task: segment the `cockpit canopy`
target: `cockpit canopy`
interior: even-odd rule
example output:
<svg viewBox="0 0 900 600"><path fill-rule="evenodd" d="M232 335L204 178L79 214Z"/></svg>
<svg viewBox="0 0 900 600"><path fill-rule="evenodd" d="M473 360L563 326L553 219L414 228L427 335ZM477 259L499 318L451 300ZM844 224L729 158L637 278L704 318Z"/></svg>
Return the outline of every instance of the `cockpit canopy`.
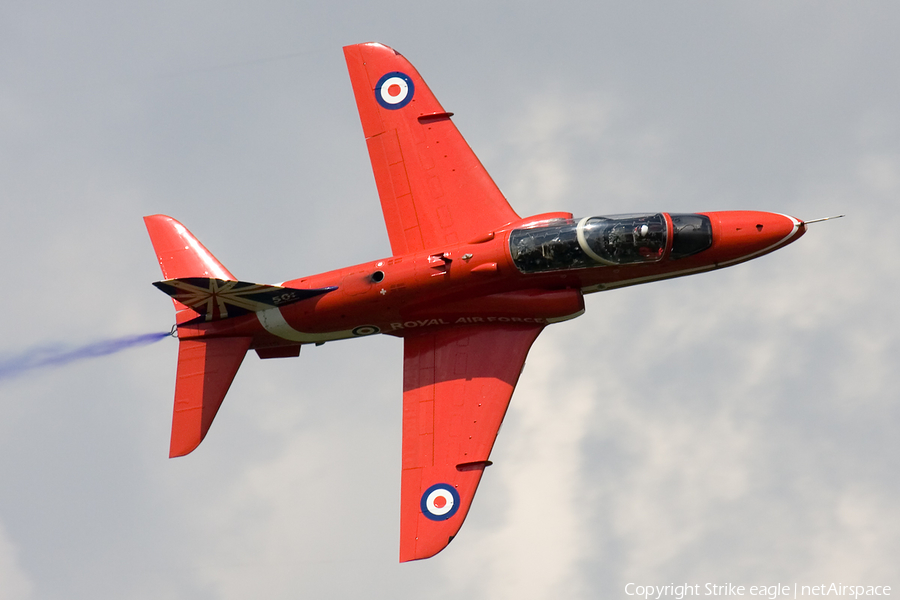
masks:
<svg viewBox="0 0 900 600"><path fill-rule="evenodd" d="M510 237L510 249L513 260L519 270L524 273L606 266L659 262L666 253L668 240L667 221L663 213L584 217L579 220L563 219L553 220L544 225L513 230ZM670 258L682 258L699 252L711 246L712 238L709 217L697 214L672 214L673 246Z"/></svg>

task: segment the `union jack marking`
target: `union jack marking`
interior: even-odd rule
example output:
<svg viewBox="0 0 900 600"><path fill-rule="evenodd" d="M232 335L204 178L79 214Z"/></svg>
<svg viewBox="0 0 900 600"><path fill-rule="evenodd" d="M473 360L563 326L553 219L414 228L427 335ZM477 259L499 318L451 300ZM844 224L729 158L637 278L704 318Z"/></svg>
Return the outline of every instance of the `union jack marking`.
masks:
<svg viewBox="0 0 900 600"><path fill-rule="evenodd" d="M294 289L246 282L208 278L179 278L153 284L179 302L199 313L207 321L219 320L286 305L331 291L337 288L305 289Z"/></svg>

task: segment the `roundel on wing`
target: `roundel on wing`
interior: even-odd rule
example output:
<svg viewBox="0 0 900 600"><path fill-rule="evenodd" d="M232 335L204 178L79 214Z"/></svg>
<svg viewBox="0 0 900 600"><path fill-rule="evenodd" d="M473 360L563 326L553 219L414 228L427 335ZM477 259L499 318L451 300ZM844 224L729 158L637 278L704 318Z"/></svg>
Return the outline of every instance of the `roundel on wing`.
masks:
<svg viewBox="0 0 900 600"><path fill-rule="evenodd" d="M381 77L375 87L375 97L379 104L384 108L391 110L395 110L406 106L412 99L414 95L414 84L411 78L407 75L401 72L389 72Z"/></svg>
<svg viewBox="0 0 900 600"><path fill-rule="evenodd" d="M458 511L460 504L460 498L458 493L453 486L444 483L440 483L431 486L423 493L420 504L423 515L432 520L437 521L441 521L446 520L453 516Z"/></svg>

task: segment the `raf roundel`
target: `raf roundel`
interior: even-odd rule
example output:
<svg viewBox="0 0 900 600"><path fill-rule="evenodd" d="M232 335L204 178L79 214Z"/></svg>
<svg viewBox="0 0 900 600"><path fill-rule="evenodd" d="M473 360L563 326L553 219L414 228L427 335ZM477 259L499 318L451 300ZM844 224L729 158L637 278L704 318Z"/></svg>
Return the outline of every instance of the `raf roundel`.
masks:
<svg viewBox="0 0 900 600"><path fill-rule="evenodd" d="M375 97L379 104L384 108L391 110L399 109L407 105L412 99L414 95L414 84L411 78L407 75L401 72L389 72L380 78L375 88Z"/></svg>
<svg viewBox="0 0 900 600"><path fill-rule="evenodd" d="M440 483L432 486L427 489L422 496L421 501L421 509L424 516L431 520L437 521L441 521L449 519L458 511L460 503L460 498L458 493L453 486L444 483Z"/></svg>
<svg viewBox="0 0 900 600"><path fill-rule="evenodd" d="M376 326L372 325L366 325L357 327L352 330L352 334L355 336L366 336L375 334L380 333L380 328Z"/></svg>

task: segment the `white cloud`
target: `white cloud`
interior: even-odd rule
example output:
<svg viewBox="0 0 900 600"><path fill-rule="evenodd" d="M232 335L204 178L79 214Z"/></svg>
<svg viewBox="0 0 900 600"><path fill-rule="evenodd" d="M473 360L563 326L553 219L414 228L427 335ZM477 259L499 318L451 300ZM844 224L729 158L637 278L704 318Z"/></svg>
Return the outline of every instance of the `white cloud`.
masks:
<svg viewBox="0 0 900 600"><path fill-rule="evenodd" d="M809 581L834 580L838 578L845 584L882 585L891 581L898 575L895 558L900 552L900 517L896 508L895 498L874 487L854 485L843 489L815 512L816 528L810 537L810 557L808 570L797 574Z"/></svg>
<svg viewBox="0 0 900 600"><path fill-rule="evenodd" d="M532 348L493 457L497 464L486 471L485 478L497 478L483 495L494 494L489 498L479 497L472 510L485 511L466 525L466 551L447 556L446 574L452 581L452 574L461 570L474 570L482 582L480 593L489 598L519 598L578 597L584 585L578 568L589 545L584 523L589 510L586 485L581 477L583 457L581 447L588 429L593 395L590 382L585 380L569 381L562 387L555 379L567 353L557 336L546 336ZM471 580L453 582L463 589Z"/></svg>

